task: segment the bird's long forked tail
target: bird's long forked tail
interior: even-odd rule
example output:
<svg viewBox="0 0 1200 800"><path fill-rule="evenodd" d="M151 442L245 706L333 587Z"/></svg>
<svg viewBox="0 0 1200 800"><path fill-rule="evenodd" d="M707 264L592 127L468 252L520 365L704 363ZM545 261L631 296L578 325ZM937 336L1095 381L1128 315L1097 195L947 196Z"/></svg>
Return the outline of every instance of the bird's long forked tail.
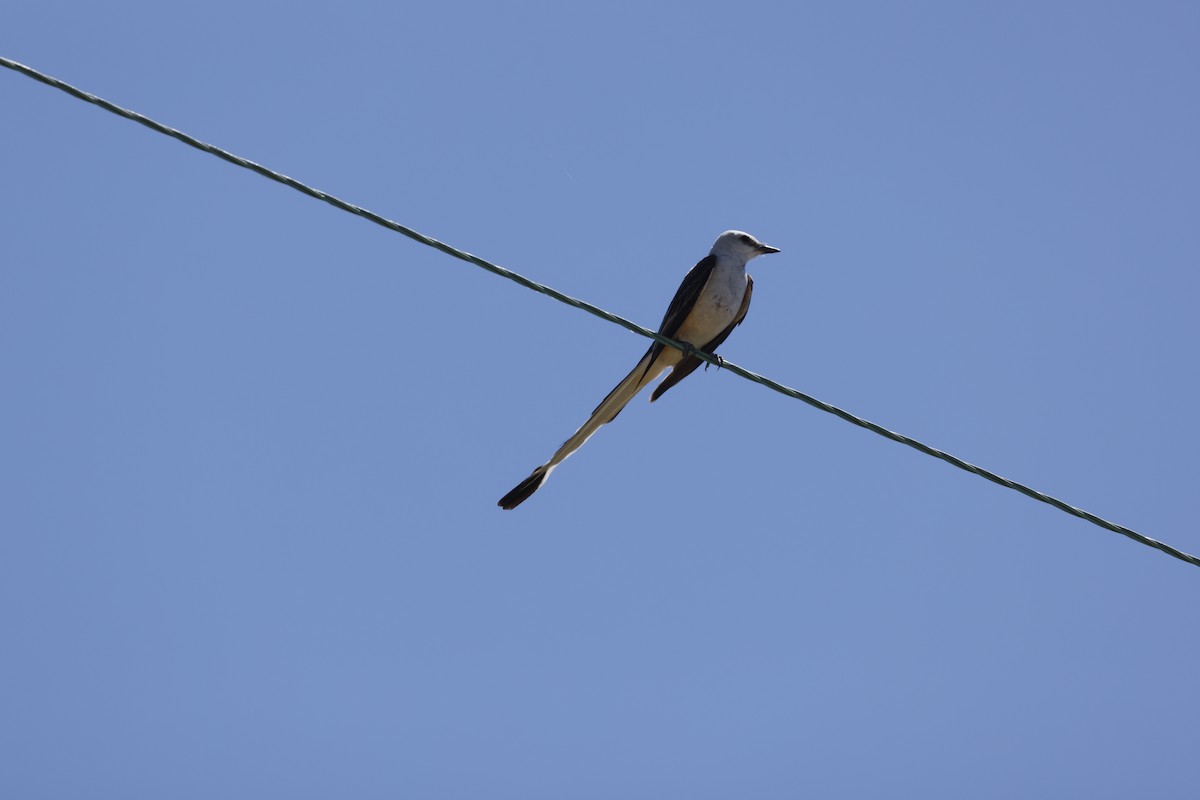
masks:
<svg viewBox="0 0 1200 800"><path fill-rule="evenodd" d="M501 508L508 510L515 508L531 496L543 483L549 472L549 468L543 465L536 468L533 473L504 496L498 503Z"/></svg>
<svg viewBox="0 0 1200 800"><path fill-rule="evenodd" d="M502 509L511 510L526 500L544 483L550 472L582 445L603 425L613 420L634 396L646 385L659 375L666 366L658 356L662 351L662 345L653 345L634 368L606 397L593 412L589 418L554 454L549 461L538 467L524 480L497 502Z"/></svg>

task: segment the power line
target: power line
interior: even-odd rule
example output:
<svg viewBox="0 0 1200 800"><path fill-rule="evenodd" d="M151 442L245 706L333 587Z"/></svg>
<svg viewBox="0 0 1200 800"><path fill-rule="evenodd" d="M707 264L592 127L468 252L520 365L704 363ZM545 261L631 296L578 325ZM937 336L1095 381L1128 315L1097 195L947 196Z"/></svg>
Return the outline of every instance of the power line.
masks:
<svg viewBox="0 0 1200 800"><path fill-rule="evenodd" d="M465 252L253 162L233 154L37 71L30 67L0 56L1 65L198 149L382 226L449 255L474 265L668 346L691 351L699 358L891 440L907 446L1101 527L1158 550L1194 566L1200 566L1200 558L1071 505L1051 496L972 464L950 454L888 429L718 357L708 355L577 298L572 297L481 258Z"/></svg>

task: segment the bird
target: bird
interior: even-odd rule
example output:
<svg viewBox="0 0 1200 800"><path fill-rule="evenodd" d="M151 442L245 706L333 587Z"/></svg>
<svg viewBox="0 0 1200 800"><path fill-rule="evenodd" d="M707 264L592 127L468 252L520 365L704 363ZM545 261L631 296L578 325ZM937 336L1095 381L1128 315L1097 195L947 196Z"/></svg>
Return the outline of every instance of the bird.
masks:
<svg viewBox="0 0 1200 800"><path fill-rule="evenodd" d="M748 233L730 229L719 236L708 254L687 273L669 306L658 329L659 334L690 346L692 353L654 342L631 372L605 397L582 426L543 464L498 501L498 506L506 510L514 509L536 492L556 467L581 446L602 426L613 421L624 407L646 386L667 369L672 370L652 392L649 402L654 402L703 363L693 352L697 349L711 355L746 317L753 290L753 281L746 271L747 263L756 256L780 252L778 248L764 244Z"/></svg>

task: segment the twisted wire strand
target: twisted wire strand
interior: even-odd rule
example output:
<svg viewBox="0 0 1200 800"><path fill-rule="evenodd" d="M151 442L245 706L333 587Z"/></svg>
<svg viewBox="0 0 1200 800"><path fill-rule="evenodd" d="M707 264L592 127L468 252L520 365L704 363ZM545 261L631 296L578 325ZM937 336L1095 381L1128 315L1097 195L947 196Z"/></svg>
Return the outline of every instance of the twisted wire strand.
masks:
<svg viewBox="0 0 1200 800"><path fill-rule="evenodd" d="M1117 533L1199 568L1200 558L1126 527L1109 521L1054 497L970 463L953 455L888 429L868 420L720 358L697 350L577 298L572 297L491 262L456 248L367 210L210 144L19 63L0 56L1 65L92 104L238 166L247 169L349 213L354 214L451 256L469 263L658 342L686 351L705 361L898 443L902 444L1112 532Z"/></svg>

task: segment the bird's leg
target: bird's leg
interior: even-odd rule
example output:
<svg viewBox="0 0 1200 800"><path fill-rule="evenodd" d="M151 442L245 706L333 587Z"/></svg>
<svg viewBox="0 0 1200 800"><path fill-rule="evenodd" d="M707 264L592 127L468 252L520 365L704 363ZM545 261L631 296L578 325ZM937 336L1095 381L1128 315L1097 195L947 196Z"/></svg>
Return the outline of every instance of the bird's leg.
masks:
<svg viewBox="0 0 1200 800"><path fill-rule="evenodd" d="M716 360L717 365L719 370L723 366L724 360L721 356L714 353L708 353L699 349L690 343L682 340L680 343L683 347L683 351L684 357L697 357L702 354L709 356ZM704 361L704 367L706 372L711 362Z"/></svg>

